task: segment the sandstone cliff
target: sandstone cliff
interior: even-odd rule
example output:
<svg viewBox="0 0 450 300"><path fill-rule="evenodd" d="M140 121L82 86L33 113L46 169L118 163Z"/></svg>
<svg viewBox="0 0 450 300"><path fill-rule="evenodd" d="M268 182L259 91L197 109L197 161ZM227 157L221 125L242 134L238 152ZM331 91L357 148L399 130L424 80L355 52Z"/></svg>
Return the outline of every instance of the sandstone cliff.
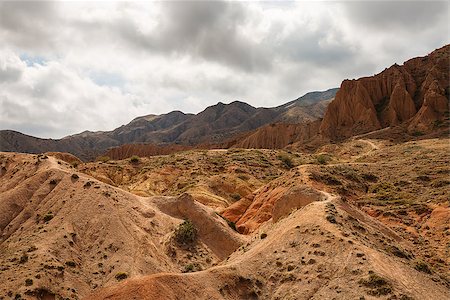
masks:
<svg viewBox="0 0 450 300"><path fill-rule="evenodd" d="M368 132L407 122L409 133L419 132L424 133L429 132L446 118L448 118L449 105L449 64L450 44L432 52L427 56L410 59L400 66L396 64L374 76L361 78L357 80L344 80L335 98L328 107L320 128L320 132L323 137L334 140Z"/></svg>

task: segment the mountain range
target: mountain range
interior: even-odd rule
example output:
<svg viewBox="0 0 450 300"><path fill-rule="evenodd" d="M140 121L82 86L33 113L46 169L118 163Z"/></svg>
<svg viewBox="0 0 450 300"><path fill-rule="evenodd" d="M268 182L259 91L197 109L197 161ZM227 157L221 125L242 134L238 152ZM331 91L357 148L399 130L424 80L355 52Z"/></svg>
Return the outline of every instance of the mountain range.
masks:
<svg viewBox="0 0 450 300"><path fill-rule="evenodd" d="M334 88L323 92L311 92L297 99L280 106L271 108L256 108L244 102L235 101L228 104L220 103L209 107L197 114L188 114L178 111L173 111L169 113L160 115L148 115L136 118L129 123L111 131L104 131L92 132L88 131L58 139L43 139L30 136L17 132L9 130L0 131L0 151L9 151L33 153L38 153L52 151L66 152L71 153L85 160L93 159L104 152L109 148L127 144L146 143L157 149L164 145L177 144L188 146L200 144L212 144L221 143L237 134L254 130L266 124L279 122L290 123L302 123L316 120L322 117L327 106L335 96L338 89Z"/></svg>

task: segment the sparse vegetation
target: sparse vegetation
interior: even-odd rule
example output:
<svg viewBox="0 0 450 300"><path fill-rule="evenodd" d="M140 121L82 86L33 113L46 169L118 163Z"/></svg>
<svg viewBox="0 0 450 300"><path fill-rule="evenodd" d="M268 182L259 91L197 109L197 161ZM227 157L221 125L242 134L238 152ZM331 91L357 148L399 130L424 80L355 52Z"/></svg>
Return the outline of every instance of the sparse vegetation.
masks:
<svg viewBox="0 0 450 300"><path fill-rule="evenodd" d="M28 277L25 281L25 286L29 286L33 285L33 279L29 278Z"/></svg>
<svg viewBox="0 0 450 300"><path fill-rule="evenodd" d="M65 264L66 265L70 267L76 267L76 263L73 261L66 261Z"/></svg>
<svg viewBox="0 0 450 300"><path fill-rule="evenodd" d="M267 234L265 233L261 233L260 237L261 239L265 239L267 236Z"/></svg>
<svg viewBox="0 0 450 300"><path fill-rule="evenodd" d="M331 157L329 155L325 154L319 154L316 158L317 162L322 165L328 164L328 163L331 159Z"/></svg>
<svg viewBox="0 0 450 300"><path fill-rule="evenodd" d="M140 162L140 158L137 156L135 155L130 158L130 162L133 164L138 164Z"/></svg>
<svg viewBox="0 0 450 300"><path fill-rule="evenodd" d="M369 277L365 279L361 279L358 283L370 289L367 293L372 296L379 296L386 295L392 293L392 289L391 285L387 280L376 274L372 272L369 272Z"/></svg>
<svg viewBox="0 0 450 300"><path fill-rule="evenodd" d="M119 281L126 280L124 279L128 278L128 274L124 272L120 272L116 274L115 277L116 280Z"/></svg>
<svg viewBox="0 0 450 300"><path fill-rule="evenodd" d="M197 238L198 232L194 224L189 220L185 220L184 222L180 224L178 228L175 231L174 236L175 240L178 244L185 245L191 244L195 242L196 242Z"/></svg>
<svg viewBox="0 0 450 300"><path fill-rule="evenodd" d="M107 162L111 159L110 158L109 156L101 156L97 157L96 161L103 162Z"/></svg>
<svg viewBox="0 0 450 300"><path fill-rule="evenodd" d="M280 154L278 157L278 158L283 164L283 165L286 169L290 169L294 167L295 166L293 161L291 157L287 154Z"/></svg>
<svg viewBox="0 0 450 300"><path fill-rule="evenodd" d="M29 258L27 253L25 252L23 252L19 260L19 263L22 264L26 263L27 262Z"/></svg>
<svg viewBox="0 0 450 300"><path fill-rule="evenodd" d="M192 264L187 264L184 268L182 272L185 273L193 272L194 268L194 265Z"/></svg>
<svg viewBox="0 0 450 300"><path fill-rule="evenodd" d="M430 268L429 265L422 261L416 261L415 264L415 269L421 272L425 273L430 274L432 273Z"/></svg>
<svg viewBox="0 0 450 300"><path fill-rule="evenodd" d="M241 199L241 195L237 193L234 193L230 194L230 197L235 200L237 201Z"/></svg>
<svg viewBox="0 0 450 300"><path fill-rule="evenodd" d="M54 215L50 212L48 213L45 215L44 214L43 220L44 222L48 222L54 218Z"/></svg>

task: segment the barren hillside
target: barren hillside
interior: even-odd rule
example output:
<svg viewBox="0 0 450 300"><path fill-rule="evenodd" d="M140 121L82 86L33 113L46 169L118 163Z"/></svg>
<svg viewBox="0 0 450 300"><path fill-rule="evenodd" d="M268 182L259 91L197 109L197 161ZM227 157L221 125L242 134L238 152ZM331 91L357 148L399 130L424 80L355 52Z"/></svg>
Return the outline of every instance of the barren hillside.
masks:
<svg viewBox="0 0 450 300"><path fill-rule="evenodd" d="M433 139L394 144L389 141L356 139L337 145L330 144L311 154L272 150L198 150L134 160L110 161L73 165L52 156L2 153L0 207L2 284L1 297L10 297L58 299L64 298L113 299L162 299L190 298L209 299L319 299L328 298L345 299L363 297L367 299L443 299L449 296L448 224L450 220L448 168L449 162L448 139ZM193 243L179 244L175 237L184 219L189 219L199 236ZM70 162L74 157L52 154Z"/></svg>

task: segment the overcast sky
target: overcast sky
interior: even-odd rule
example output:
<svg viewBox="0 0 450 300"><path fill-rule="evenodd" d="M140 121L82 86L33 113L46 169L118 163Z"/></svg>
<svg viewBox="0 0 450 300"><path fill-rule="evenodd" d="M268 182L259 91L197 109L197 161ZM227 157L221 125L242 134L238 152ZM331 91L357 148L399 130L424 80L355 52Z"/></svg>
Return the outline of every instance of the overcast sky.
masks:
<svg viewBox="0 0 450 300"><path fill-rule="evenodd" d="M0 129L12 129L36 136L57 138L87 130L110 130L130 121L137 116L166 113L173 110L196 113L218 102L244 101L254 106L276 106L294 99L307 92L338 87L343 79L372 75L395 63L402 63L409 58L425 55L435 49L449 43L449 5L447 1L437 2L382 1L372 2L221 2L112 2L82 3L1 1L0 7Z"/></svg>

